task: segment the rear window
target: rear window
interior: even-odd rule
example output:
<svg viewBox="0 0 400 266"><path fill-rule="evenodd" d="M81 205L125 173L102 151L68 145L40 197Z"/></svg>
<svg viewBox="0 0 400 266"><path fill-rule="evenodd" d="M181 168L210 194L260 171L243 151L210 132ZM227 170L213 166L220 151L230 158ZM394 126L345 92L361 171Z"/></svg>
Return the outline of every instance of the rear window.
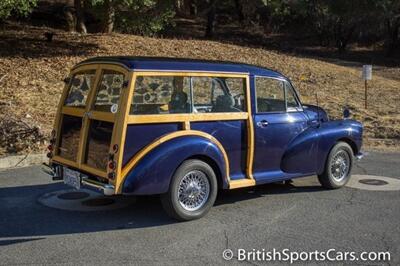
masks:
<svg viewBox="0 0 400 266"><path fill-rule="evenodd" d="M61 136L59 145L58 150L58 155L72 161L76 160L79 148L80 135L81 131L82 123L82 118L68 115L63 115L63 121L61 129Z"/></svg>
<svg viewBox="0 0 400 266"><path fill-rule="evenodd" d="M82 108L86 107L86 103L89 92L93 85L95 77L95 70L90 70L92 71L88 71L75 74L71 79L68 94L65 100L64 105L66 106Z"/></svg>
<svg viewBox="0 0 400 266"><path fill-rule="evenodd" d="M85 162L88 165L94 168L106 170L106 165L107 167L109 149L111 141L113 129L113 123L95 120L91 120L90 123L88 135L87 148Z"/></svg>
<svg viewBox="0 0 400 266"><path fill-rule="evenodd" d="M120 97L122 87L124 86L124 75L118 72L109 70L104 70L101 76L101 80L98 86L94 103L93 110L105 112L110 112L115 113L118 109L118 105Z"/></svg>

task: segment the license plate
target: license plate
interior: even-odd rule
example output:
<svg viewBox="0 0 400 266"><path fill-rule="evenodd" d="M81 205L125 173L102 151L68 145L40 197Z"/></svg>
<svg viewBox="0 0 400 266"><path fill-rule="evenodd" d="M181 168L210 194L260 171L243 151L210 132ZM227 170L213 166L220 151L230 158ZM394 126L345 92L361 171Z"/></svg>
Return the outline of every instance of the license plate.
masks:
<svg viewBox="0 0 400 266"><path fill-rule="evenodd" d="M64 184L66 184L75 188L76 189L80 189L81 182L80 173L78 172L65 167L64 166L63 177Z"/></svg>

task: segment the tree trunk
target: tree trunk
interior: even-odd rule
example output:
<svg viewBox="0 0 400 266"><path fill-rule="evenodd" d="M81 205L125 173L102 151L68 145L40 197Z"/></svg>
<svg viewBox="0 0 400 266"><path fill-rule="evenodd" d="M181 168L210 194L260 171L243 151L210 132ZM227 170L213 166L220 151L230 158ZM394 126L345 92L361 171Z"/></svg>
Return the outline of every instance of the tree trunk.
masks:
<svg viewBox="0 0 400 266"><path fill-rule="evenodd" d="M388 40L387 50L386 51L386 55L389 56L393 55L393 54L397 47L399 42L399 41L400 19L393 21L393 22L388 19L386 23L387 24Z"/></svg>
<svg viewBox="0 0 400 266"><path fill-rule="evenodd" d="M82 0L74 0L74 5L76 13L76 30L81 33L87 33L87 29L85 23L84 13L83 9Z"/></svg>
<svg viewBox="0 0 400 266"><path fill-rule="evenodd" d="M107 10L103 32L108 34L112 33L114 29L115 13L115 8L113 4L112 0L107 0L106 2L106 6Z"/></svg>
<svg viewBox="0 0 400 266"><path fill-rule="evenodd" d="M243 13L243 9L242 4L240 0L235 0L235 7L238 18L240 23L243 23L245 17Z"/></svg>
<svg viewBox="0 0 400 266"><path fill-rule="evenodd" d="M192 11L192 4L193 4L191 0L175 0L175 10L178 15L183 16L187 16L191 15Z"/></svg>
<svg viewBox="0 0 400 266"><path fill-rule="evenodd" d="M339 52L341 53L345 52L349 42L350 42L351 39L356 28L356 25L352 25L348 31L347 34L342 33L344 34L340 37L340 41Z"/></svg>
<svg viewBox="0 0 400 266"><path fill-rule="evenodd" d="M190 5L189 10L190 8L190 15L193 16L197 16L198 10L196 1L192 0L188 2L191 2L189 3Z"/></svg>
<svg viewBox="0 0 400 266"><path fill-rule="evenodd" d="M210 8L208 12L207 13L207 24L206 28L205 37L209 38L213 37L215 28L216 7L216 4L217 0L211 0L210 4Z"/></svg>
<svg viewBox="0 0 400 266"><path fill-rule="evenodd" d="M67 31L71 32L75 32L76 28L76 19L75 14L74 16L75 11L73 6L68 6L68 5L64 7L63 11L67 24Z"/></svg>

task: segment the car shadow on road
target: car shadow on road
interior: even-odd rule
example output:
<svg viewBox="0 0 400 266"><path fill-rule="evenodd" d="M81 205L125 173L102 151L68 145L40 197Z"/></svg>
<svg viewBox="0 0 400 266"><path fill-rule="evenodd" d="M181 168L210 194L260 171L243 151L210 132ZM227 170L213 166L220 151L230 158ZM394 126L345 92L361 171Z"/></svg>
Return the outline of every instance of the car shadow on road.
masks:
<svg viewBox="0 0 400 266"><path fill-rule="evenodd" d="M324 190L318 182L311 177L307 177L306 179L299 179L292 182L283 182L259 185L258 186L239 189L232 190L220 191L215 205L220 205L229 204L233 203L252 199L269 195L284 194L299 193L303 193L320 192Z"/></svg>
<svg viewBox="0 0 400 266"><path fill-rule="evenodd" d="M125 208L111 210L93 211L86 212L80 211L69 211L51 208L42 205L36 200L41 196L47 193L65 189L67 187L61 183L0 188L0 246L41 239L47 236L58 235L97 232L102 231L156 227L177 223L176 221L168 217L163 210L158 196L145 196L137 197L136 202ZM299 186L291 184L287 185L280 185L273 184L269 185L263 185L252 188L238 190L219 193L216 205L230 204L234 202L238 202L252 199L266 195L276 194L295 193L319 191L322 189L318 186Z"/></svg>

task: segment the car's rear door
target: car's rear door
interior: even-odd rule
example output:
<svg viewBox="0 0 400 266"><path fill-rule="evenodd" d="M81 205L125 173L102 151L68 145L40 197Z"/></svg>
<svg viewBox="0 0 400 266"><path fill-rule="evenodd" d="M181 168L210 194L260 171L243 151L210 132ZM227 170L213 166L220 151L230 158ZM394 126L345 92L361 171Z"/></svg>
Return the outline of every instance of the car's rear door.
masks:
<svg viewBox="0 0 400 266"><path fill-rule="evenodd" d="M63 97L60 109L60 122L57 127L59 132L54 160L75 168L79 169L103 178L107 180L107 163L109 159L109 153L113 144L120 145L123 122L120 118L124 116L123 111L127 108L120 107L126 102L121 100L125 91L127 77L128 73L124 68L105 64L103 65L90 65L79 68L73 71L70 80L70 84ZM115 157L117 167L119 156Z"/></svg>

